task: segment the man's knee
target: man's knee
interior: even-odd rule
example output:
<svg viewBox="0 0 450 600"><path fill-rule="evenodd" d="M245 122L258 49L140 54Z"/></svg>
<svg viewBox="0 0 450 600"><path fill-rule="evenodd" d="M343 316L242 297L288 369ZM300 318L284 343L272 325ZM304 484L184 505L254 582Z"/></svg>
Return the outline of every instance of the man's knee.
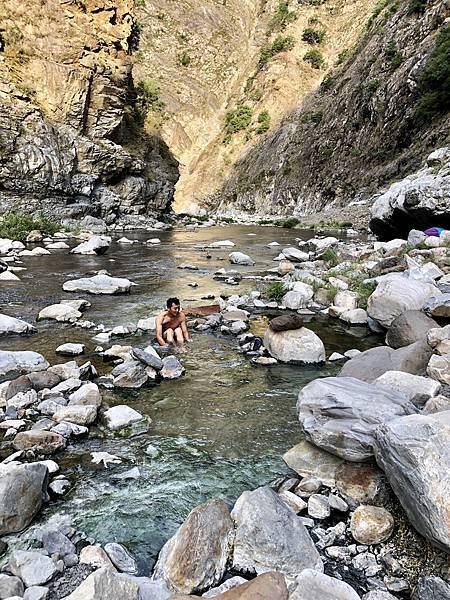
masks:
<svg viewBox="0 0 450 600"><path fill-rule="evenodd" d="M177 341L181 342L184 341L183 333L182 332L180 328L176 328L174 334L175 332L175 334Z"/></svg>
<svg viewBox="0 0 450 600"><path fill-rule="evenodd" d="M164 337L168 340L173 339L174 333L173 329L169 328L164 332Z"/></svg>

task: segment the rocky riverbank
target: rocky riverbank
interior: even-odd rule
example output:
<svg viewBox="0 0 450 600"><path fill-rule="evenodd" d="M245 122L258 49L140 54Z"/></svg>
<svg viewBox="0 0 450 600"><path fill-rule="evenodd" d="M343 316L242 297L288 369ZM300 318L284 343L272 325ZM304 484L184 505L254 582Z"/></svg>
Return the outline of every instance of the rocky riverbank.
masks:
<svg viewBox="0 0 450 600"><path fill-rule="evenodd" d="M208 299L208 309L191 306L187 312L193 334L233 339L236 353L243 352L258 370L290 364L297 369L343 364L340 375L315 379L298 390L297 406L299 442L283 456L292 474L265 486L243 492L235 502L212 498L192 509L173 537L165 543L151 572L121 544L97 542L71 524L43 523L26 535L19 533L34 521L46 502L64 501L72 483L64 471L64 455L92 435L119 436L124 447L156 425L130 405L133 397L116 396L125 392L139 394L149 386L176 386L186 367L183 354L166 353L140 340L154 331L154 316L114 325L86 319L99 299L114 295L118 304L133 296L138 285L124 273L85 270L85 277L73 276L62 282L59 302L36 308L36 325L7 313L0 316L0 429L1 433L0 526L3 553L8 552L0 579L0 598L95 600L114 597L137 600L194 597L331 600L336 598L369 600L449 598L448 553L450 549L448 481L450 422L450 341L448 287L450 256L448 237L428 238L414 229L406 238L384 243L330 235L296 239L293 230L290 245L273 241L267 244L275 265L268 269L257 255L244 250L225 234L198 247L198 257L220 256L229 266L204 272L193 262L178 261L179 273L191 273L190 288L202 287L206 278L215 278L223 292ZM87 261L109 255L112 239L105 232L57 233L46 238L35 233L28 243L0 239L1 286L27 285L26 275L58 254ZM332 354L313 328L317 318L386 336L385 344L361 352L358 347ZM38 339L42 326L68 327L69 339L55 347L52 357L69 357L68 362L50 361L38 351L8 349L8 341ZM140 239L114 239L119 248L157 247L161 243L156 230ZM106 451L92 452L91 461L107 467L122 459ZM140 474L137 466L119 474L131 481ZM245 281L252 286L243 292L232 294ZM96 346L87 356L86 345Z"/></svg>

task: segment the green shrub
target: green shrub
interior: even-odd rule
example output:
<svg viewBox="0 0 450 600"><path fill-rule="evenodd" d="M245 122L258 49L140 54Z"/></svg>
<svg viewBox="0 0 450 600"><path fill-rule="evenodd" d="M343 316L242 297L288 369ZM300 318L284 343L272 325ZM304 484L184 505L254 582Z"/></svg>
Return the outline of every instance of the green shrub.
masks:
<svg viewBox="0 0 450 600"><path fill-rule="evenodd" d="M370 26L374 21L381 13L393 0L379 0L373 11L371 16L368 21L368 27L371 27ZM395 11L396 9L396 4L395 6Z"/></svg>
<svg viewBox="0 0 450 600"><path fill-rule="evenodd" d="M349 49L345 49L339 53L338 56L337 61L337 65L340 65L344 63L352 56L353 52L353 51Z"/></svg>
<svg viewBox="0 0 450 600"><path fill-rule="evenodd" d="M339 258L337 252L332 248L327 248L324 252L321 257L321 259L327 262L331 268L336 266L339 262Z"/></svg>
<svg viewBox="0 0 450 600"><path fill-rule="evenodd" d="M256 102L257 102L262 99L263 93L260 89L257 89L253 91L252 92L250 95L250 99Z"/></svg>
<svg viewBox="0 0 450 600"><path fill-rule="evenodd" d="M136 88L136 108L137 112L136 115L138 122L143 123L148 113L152 111L162 113L165 107L165 103L160 99L160 87L155 82L147 80L138 81Z"/></svg>
<svg viewBox="0 0 450 600"><path fill-rule="evenodd" d="M366 309L367 307L368 298L369 298L376 288L377 284L374 282L365 282L361 281L355 284L350 285L350 289L358 294L359 297L358 302L358 307Z"/></svg>
<svg viewBox="0 0 450 600"><path fill-rule="evenodd" d="M410 0L408 8L408 14L420 14L418 15L424 14L427 4L427 0Z"/></svg>
<svg viewBox="0 0 450 600"><path fill-rule="evenodd" d="M41 213L34 216L16 211L9 211L3 215L0 224L0 239L2 237L23 242L25 241L28 234L34 230L38 230L44 235L52 235L60 229L60 225L47 217Z"/></svg>
<svg viewBox="0 0 450 600"><path fill-rule="evenodd" d="M395 42L391 41L386 47L384 51L384 55L391 69L394 70L402 64L403 60L403 54L399 51Z"/></svg>
<svg viewBox="0 0 450 600"><path fill-rule="evenodd" d="M136 0L136 6L139 7L145 7L146 5L146 0Z"/></svg>
<svg viewBox="0 0 450 600"><path fill-rule="evenodd" d="M324 39L326 34L324 30L321 30L308 27L308 28L304 29L302 36L302 40L312 45L316 44L320 44Z"/></svg>
<svg viewBox="0 0 450 600"><path fill-rule="evenodd" d="M278 8L269 25L269 32L277 31L281 31L285 29L287 25L297 19L297 14L294 12L289 10L288 2L284 1L279 3Z"/></svg>
<svg viewBox="0 0 450 600"><path fill-rule="evenodd" d="M332 303L334 303L334 301L338 292L340 291L340 288L334 285L330 285L328 288L328 293L329 301Z"/></svg>
<svg viewBox="0 0 450 600"><path fill-rule="evenodd" d="M279 281L275 281L270 283L265 287L264 292L264 296L276 302L280 303L282 299L286 292L285 286L283 282Z"/></svg>
<svg viewBox="0 0 450 600"><path fill-rule="evenodd" d="M300 220L298 218L294 217L289 217L283 221L281 226L284 228L289 228L287 229L293 228L299 224L300 222Z"/></svg>
<svg viewBox="0 0 450 600"><path fill-rule="evenodd" d="M253 113L253 109L246 105L240 105L234 110L226 113L225 122L225 129L228 134L232 134L247 128L250 124L252 119Z"/></svg>
<svg viewBox="0 0 450 600"><path fill-rule="evenodd" d="M321 91L326 91L332 88L335 82L336 78L336 76L335 76L330 73L326 74L321 83L320 87Z"/></svg>
<svg viewBox="0 0 450 600"><path fill-rule="evenodd" d="M317 48L313 48L304 55L303 60L310 63L314 69L320 69L324 67L325 63L322 53Z"/></svg>
<svg viewBox="0 0 450 600"><path fill-rule="evenodd" d="M183 66L187 66L190 64L191 60L189 54L185 51L178 56L179 63Z"/></svg>
<svg viewBox="0 0 450 600"><path fill-rule="evenodd" d="M269 128L271 119L269 114L268 111L264 111L260 113L258 117L258 121L259 125L256 129L256 133L258 134L262 134L266 132Z"/></svg>
<svg viewBox="0 0 450 600"><path fill-rule="evenodd" d="M365 96L369 98L373 96L373 95L379 87L381 82L377 79L373 79L366 82L363 86L363 91Z"/></svg>
<svg viewBox="0 0 450 600"><path fill-rule="evenodd" d="M260 54L259 62L258 64L259 68L263 67L272 57L281 52L289 50L293 48L295 44L295 39L291 36L277 36L270 46L266 46L261 49Z"/></svg>
<svg viewBox="0 0 450 600"><path fill-rule="evenodd" d="M420 96L415 113L416 124L420 125L447 111L450 103L450 25L446 25L441 28L436 40L435 46L428 59L421 75L419 88Z"/></svg>

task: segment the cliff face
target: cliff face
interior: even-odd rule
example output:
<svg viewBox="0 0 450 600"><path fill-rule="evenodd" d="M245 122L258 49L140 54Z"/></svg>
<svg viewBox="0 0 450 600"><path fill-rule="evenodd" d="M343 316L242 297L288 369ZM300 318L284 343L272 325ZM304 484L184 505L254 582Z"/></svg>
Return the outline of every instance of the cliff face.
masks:
<svg viewBox="0 0 450 600"><path fill-rule="evenodd" d="M267 113L270 120L270 130L277 130L285 115L293 111L307 94L317 87L325 73L325 69L315 69L302 57L313 47L302 38L305 29L312 28L325 31L326 36L320 46L325 64L334 64L341 49L353 46L357 42L377 0L330 0L305 2L272 0L178 0L142 0L135 9L140 27L140 41L134 69L135 79L152 85L157 91L160 104L146 124L157 129L180 162L180 178L176 186L175 207L179 210L186 210L204 203L205 198L217 191L231 172L233 164L260 142L263 129L258 119L262 113ZM252 113L249 125L228 135L225 125L226 114L243 105ZM273 48L277 39L284 40L266 60L261 60L261 51Z"/></svg>
<svg viewBox="0 0 450 600"><path fill-rule="evenodd" d="M234 173L221 192L210 199L210 206L221 212L279 215L287 214L310 215L325 209L335 209L333 216L343 215L351 217L356 208L348 210L349 202L362 203L364 212L368 214L370 208L364 204L380 187L416 169L430 151L448 141L449 121L448 107L444 106L425 123L417 119L417 107L421 97L421 77L438 39L449 13L448 4L434 0L422 4L425 12L419 13L412 11L412 3L395 3L387 0L378 6L364 36L359 43L325 79L319 89L311 95L282 122L281 126L236 164Z"/></svg>
<svg viewBox="0 0 450 600"><path fill-rule="evenodd" d="M112 223L120 214L158 214L170 205L177 176L177 164L160 137L146 135L136 122L132 107L133 93L131 50L136 34L132 0L48 0L44 2L7 0L3 3L0 36L0 210L4 211L11 207L29 210L43 210L59 217L78 217L88 214L101 217ZM140 139L137 152L135 143L131 152L125 149L129 138Z"/></svg>

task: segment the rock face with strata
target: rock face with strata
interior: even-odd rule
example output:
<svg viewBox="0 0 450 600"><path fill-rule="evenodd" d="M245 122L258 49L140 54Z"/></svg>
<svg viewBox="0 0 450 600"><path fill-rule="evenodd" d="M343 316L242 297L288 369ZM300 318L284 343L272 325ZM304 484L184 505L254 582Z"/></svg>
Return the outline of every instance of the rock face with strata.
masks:
<svg viewBox="0 0 450 600"><path fill-rule="evenodd" d="M133 125L133 96L135 92L131 75L131 52L135 39L135 22L132 0L62 4L56 0L51 0L41 7L27 0L19 5L11 0L5 0L2 13L2 27L7 33L3 38L5 60L0 68L0 128L3 132L0 204L3 211L12 208L31 212L41 210L53 218L81 218L87 215L102 218L111 224L120 214L136 215L141 214L156 216L170 204L177 175L177 164L158 135L142 133L144 144L133 153L126 150L127 133ZM12 32L21 30L20 41ZM26 56L25 60L18 60L18 56Z"/></svg>
<svg viewBox="0 0 450 600"><path fill-rule="evenodd" d="M43 501L47 496L48 470L44 464L40 463L18 465L0 465L0 536L11 533L20 531L29 524L40 509Z"/></svg>
<svg viewBox="0 0 450 600"><path fill-rule="evenodd" d="M438 546L450 552L450 506L448 490L448 474L450 470L450 410L432 415L411 415L383 423L377 431L374 446L376 460L385 473L395 493L406 512L411 523L422 535Z"/></svg>
<svg viewBox="0 0 450 600"><path fill-rule="evenodd" d="M153 575L153 579L164 579L171 588L180 593L190 593L203 590L218 584L223 577L232 539L233 525L228 509L223 501L216 499L207 502L197 507L192 511L173 537L167 542L161 551Z"/></svg>
<svg viewBox="0 0 450 600"><path fill-rule="evenodd" d="M302 363L320 363L325 361L325 349L323 343L317 335L312 331L305 327L275 332L269 327L266 332L264 338L264 345L273 357L283 362Z"/></svg>
<svg viewBox="0 0 450 600"><path fill-rule="evenodd" d="M373 456L373 445L376 428L381 424L397 417L415 413L417 408L402 395L392 391L383 389L350 377L330 377L312 381L301 390L298 397L297 408L300 422L307 439L321 448L344 459L355 462L367 460Z"/></svg>
<svg viewBox="0 0 450 600"><path fill-rule="evenodd" d="M231 513L236 527L233 556L233 569L241 573L258 574L272 570L279 571L289 578L293 578L305 568L311 568L319 571L323 570L322 561L307 531L300 518L289 508L283 502L274 491L267 487L263 487L251 492L244 492L238 499Z"/></svg>

